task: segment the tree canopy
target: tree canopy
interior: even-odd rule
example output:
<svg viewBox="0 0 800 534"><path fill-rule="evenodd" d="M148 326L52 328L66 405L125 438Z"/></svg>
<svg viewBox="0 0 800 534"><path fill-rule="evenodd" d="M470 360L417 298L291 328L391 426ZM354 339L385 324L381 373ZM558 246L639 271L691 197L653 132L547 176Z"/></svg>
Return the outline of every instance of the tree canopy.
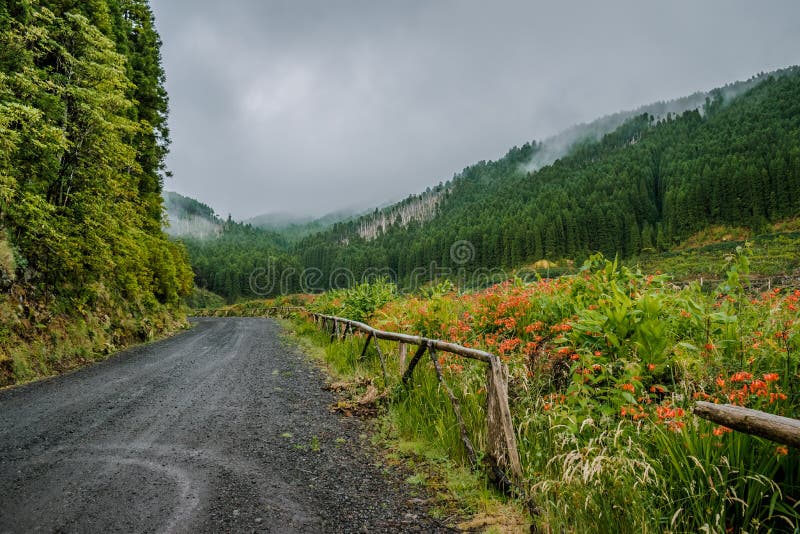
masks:
<svg viewBox="0 0 800 534"><path fill-rule="evenodd" d="M50 295L75 303L91 303L99 291L108 291L115 300L146 308L177 304L191 289L192 279L184 247L169 241L162 230L162 185L168 141L166 122L168 106L160 55L160 40L154 28L152 12L145 0L93 0L85 3L66 0L18 0L0 4L0 224L15 257L14 272L5 274L46 298Z"/></svg>

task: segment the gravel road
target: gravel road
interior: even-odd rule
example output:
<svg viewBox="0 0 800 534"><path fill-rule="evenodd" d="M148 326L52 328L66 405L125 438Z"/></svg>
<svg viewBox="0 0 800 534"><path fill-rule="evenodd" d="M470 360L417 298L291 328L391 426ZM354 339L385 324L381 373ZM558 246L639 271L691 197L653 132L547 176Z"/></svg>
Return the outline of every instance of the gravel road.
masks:
<svg viewBox="0 0 800 534"><path fill-rule="evenodd" d="M197 319L194 329L163 341L127 350L104 362L64 376L0 392L0 532L434 532L447 530L429 516L397 475L378 467L364 448L361 422L329 413L333 395L321 389L325 378L304 355L280 341L280 327L273 321L254 318Z"/></svg>

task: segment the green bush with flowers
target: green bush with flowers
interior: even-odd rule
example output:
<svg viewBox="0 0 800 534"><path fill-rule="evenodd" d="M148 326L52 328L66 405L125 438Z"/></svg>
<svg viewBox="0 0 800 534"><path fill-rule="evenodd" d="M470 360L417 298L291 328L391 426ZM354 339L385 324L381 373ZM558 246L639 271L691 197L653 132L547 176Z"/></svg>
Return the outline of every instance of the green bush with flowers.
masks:
<svg viewBox="0 0 800 534"><path fill-rule="evenodd" d="M514 279L478 292L460 294L451 287L417 296L399 296L386 282L333 293L316 300L319 308L368 322L378 328L437 338L497 353L510 368L510 400L523 466L525 495L537 512L534 522L552 531L675 532L700 531L715 532L794 531L800 527L800 454L784 446L727 429L695 417L690 410L695 400L730 403L791 417L799 417L798 362L800 347L800 290L783 288L753 294L743 282L748 266L747 249L738 249L729 259L728 277L715 292L704 292L698 284L678 288L665 276L647 275L594 255L577 275L527 283ZM429 365L417 376L418 385L395 403L393 417L401 433L426 440L463 462L452 417L446 409ZM478 448L485 444L483 366L446 354L438 355L447 379L459 398Z"/></svg>

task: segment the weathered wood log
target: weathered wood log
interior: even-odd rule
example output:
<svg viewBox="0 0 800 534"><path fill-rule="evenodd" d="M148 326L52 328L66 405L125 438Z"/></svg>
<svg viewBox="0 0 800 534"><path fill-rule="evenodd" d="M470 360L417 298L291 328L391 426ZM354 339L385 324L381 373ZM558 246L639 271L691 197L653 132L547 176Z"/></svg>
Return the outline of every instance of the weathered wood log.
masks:
<svg viewBox="0 0 800 534"><path fill-rule="evenodd" d="M461 413L460 404L451 389L445 381L441 369L434 347L429 347L429 353L433 362L435 371L440 385L445 391L450 400L451 404L459 426L460 436L465 447L470 464L474 468L478 468L477 456L468 434L465 422Z"/></svg>
<svg viewBox="0 0 800 534"><path fill-rule="evenodd" d="M365 343L361 353L359 357L359 361L363 361L365 358L368 348L373 337L371 333L367 335Z"/></svg>
<svg viewBox="0 0 800 534"><path fill-rule="evenodd" d="M392 332L387 332L373 328L364 323L334 316L323 316L332 319L337 322L348 325L353 329L372 334L375 338L417 345L428 345L437 350L459 355L468 358L490 363L493 354L484 351L455 344L439 340L429 339L424 337Z"/></svg>
<svg viewBox="0 0 800 534"><path fill-rule="evenodd" d="M693 410L695 415L737 431L762 437L782 444L800 448L800 420L775 415L756 410L728 404L718 404L702 401L697 401Z"/></svg>
<svg viewBox="0 0 800 534"><path fill-rule="evenodd" d="M510 409L508 402L508 368L495 356L487 369L487 398L488 454L493 462L502 470L511 473L513 478L518 481L522 475L522 471Z"/></svg>
<svg viewBox="0 0 800 534"><path fill-rule="evenodd" d="M411 360L408 367L404 373L402 377L402 383L407 386L413 374L414 369L421 358L427 349L427 345L420 345Z"/></svg>

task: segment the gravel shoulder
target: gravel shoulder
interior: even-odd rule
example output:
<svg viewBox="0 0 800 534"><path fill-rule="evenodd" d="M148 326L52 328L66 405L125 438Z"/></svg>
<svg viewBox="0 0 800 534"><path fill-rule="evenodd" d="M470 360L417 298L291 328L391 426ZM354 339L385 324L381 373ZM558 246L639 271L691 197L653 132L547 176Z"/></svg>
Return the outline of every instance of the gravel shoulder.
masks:
<svg viewBox="0 0 800 534"><path fill-rule="evenodd" d="M160 342L130 349L104 362L64 376L0 392L0 532L440 532L451 531L429 516L398 474L376 465L363 442L364 425L356 419L337 416L328 410L335 397L323 389L324 375L299 350L281 342L279 324L261 318L205 318L196 320L194 329Z"/></svg>

